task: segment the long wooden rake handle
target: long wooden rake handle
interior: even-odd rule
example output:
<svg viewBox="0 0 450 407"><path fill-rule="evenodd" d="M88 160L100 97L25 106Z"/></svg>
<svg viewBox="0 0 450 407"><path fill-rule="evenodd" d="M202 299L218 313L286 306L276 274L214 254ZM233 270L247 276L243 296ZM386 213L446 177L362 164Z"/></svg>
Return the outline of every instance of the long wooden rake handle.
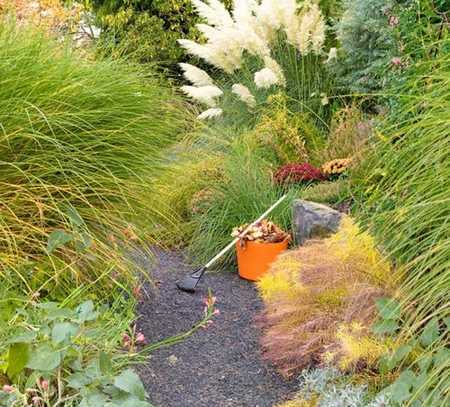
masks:
<svg viewBox="0 0 450 407"><path fill-rule="evenodd" d="M286 199L287 195L286 193L256 220L252 223L237 237L225 247L203 267L208 268L211 266L220 258L231 249L232 249L239 240L246 235L246 234L256 223L260 222L278 206L282 202Z"/></svg>

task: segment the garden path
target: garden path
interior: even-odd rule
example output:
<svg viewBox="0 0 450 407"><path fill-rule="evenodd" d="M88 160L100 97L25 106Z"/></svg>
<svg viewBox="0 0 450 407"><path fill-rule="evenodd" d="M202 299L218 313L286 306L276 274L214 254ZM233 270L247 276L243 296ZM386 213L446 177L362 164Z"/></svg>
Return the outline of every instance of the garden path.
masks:
<svg viewBox="0 0 450 407"><path fill-rule="evenodd" d="M236 273L216 273L206 275L195 295L178 291L175 286L176 280L191 270L181 252L168 252L160 251L155 253L158 261L152 272L156 287L145 290L150 294L141 303L138 327L151 344L168 337L188 330L203 317L203 300L207 295L209 286L217 299L217 307L220 311L220 315L214 317L214 322L205 329L201 329L182 342L153 352L147 364L140 367L139 372L153 404L158 407L271 407L291 396L297 387L296 382L286 382L261 360L259 350L259 332L253 321L254 316L261 310L262 304L253 285L239 278ZM147 257L141 256L140 261L146 267L151 268L151 262Z"/></svg>

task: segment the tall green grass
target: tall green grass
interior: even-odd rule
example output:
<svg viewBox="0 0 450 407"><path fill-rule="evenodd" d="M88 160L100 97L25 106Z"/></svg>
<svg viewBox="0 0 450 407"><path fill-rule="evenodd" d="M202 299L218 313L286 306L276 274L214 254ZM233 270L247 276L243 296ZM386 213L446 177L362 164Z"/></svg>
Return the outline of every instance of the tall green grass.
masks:
<svg viewBox="0 0 450 407"><path fill-rule="evenodd" d="M201 263L205 262L210 258L230 241L233 228L242 224L252 222L281 197L284 191L272 183L272 163L264 157L264 150L258 151L258 146L251 140L241 138L231 142L230 148L223 162L224 180L212 187L212 196L207 211L193 218L193 231L189 246L190 251L195 261ZM291 198L287 200L271 213L269 218L287 231L290 231L291 219L290 203L296 191L290 191ZM233 255L229 254L222 263L228 265L233 261Z"/></svg>
<svg viewBox="0 0 450 407"><path fill-rule="evenodd" d="M32 28L19 28L2 21L0 32L0 276L26 292L41 291L63 296L76 285L97 282L92 288L97 291L109 290L115 285L132 283L136 278L123 254L128 244L147 227L151 211L149 181L158 167L160 151L176 139L182 130L184 119L180 103L168 88L143 70L115 61L89 61L72 51L69 44L60 44ZM55 250L56 256L49 256L48 238L59 229L71 234L73 241Z"/></svg>
<svg viewBox="0 0 450 407"><path fill-rule="evenodd" d="M407 338L418 336L429 321L436 321L440 333L427 350L428 354L442 350L448 357L426 375L426 380L412 396L412 401L419 400L426 405L433 405L432 400L448 401L450 381L450 357L448 353L448 334L450 311L450 159L450 53L443 53L435 59L416 64L410 71L403 85L396 89L391 96L393 110L379 130L374 150L370 150L365 163L354 176L353 181L358 191L359 212L365 220L368 227L393 261L403 273L400 290L405 312L402 335ZM449 45L448 39L442 48Z"/></svg>

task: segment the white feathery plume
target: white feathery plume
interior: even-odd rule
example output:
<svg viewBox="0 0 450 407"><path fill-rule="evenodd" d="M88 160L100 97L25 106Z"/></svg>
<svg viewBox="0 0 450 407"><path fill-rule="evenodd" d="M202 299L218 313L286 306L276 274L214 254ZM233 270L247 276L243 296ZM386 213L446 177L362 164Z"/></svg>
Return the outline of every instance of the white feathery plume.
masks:
<svg viewBox="0 0 450 407"><path fill-rule="evenodd" d="M219 97L223 94L222 90L215 86L209 86L203 86L199 87L191 86L182 86L181 89L185 94L194 99L208 106L213 107L217 105L215 98Z"/></svg>
<svg viewBox="0 0 450 407"><path fill-rule="evenodd" d="M336 59L337 59L337 48L333 47L329 50L327 61L326 59L325 63L329 63Z"/></svg>
<svg viewBox="0 0 450 407"><path fill-rule="evenodd" d="M288 42L295 46L300 23L298 12L299 7L296 0L285 0L285 4L283 10L284 30L287 36Z"/></svg>
<svg viewBox="0 0 450 407"><path fill-rule="evenodd" d="M240 68L241 64L242 51L241 47L230 47L230 39L227 40L227 34L219 30L215 30L220 34L214 40L206 44L199 44L193 41L184 39L179 39L178 42L189 54L200 58L212 65L213 65L223 70L228 73L233 73L235 70Z"/></svg>
<svg viewBox="0 0 450 407"><path fill-rule="evenodd" d="M203 70L193 65L185 63L180 63L179 65L182 69L184 73L183 76L190 82L197 87L213 85L213 81L211 77Z"/></svg>
<svg viewBox="0 0 450 407"><path fill-rule="evenodd" d="M255 73L254 77L254 81L257 87L260 88L269 88L273 85L278 84L279 80L277 76L271 69L267 68L263 68L263 69Z"/></svg>
<svg viewBox="0 0 450 407"><path fill-rule="evenodd" d="M242 48L243 48L253 55L262 56L269 54L270 50L269 46L264 36L257 30L258 24L254 13L258 5L255 0L234 0L233 14L233 18L235 22L236 34L239 34L240 41Z"/></svg>
<svg viewBox="0 0 450 407"><path fill-rule="evenodd" d="M307 55L311 50L319 54L325 40L325 23L319 7L316 3L308 3L306 6L304 11L300 18L300 25L297 37L297 46L302 55Z"/></svg>
<svg viewBox="0 0 450 407"><path fill-rule="evenodd" d="M233 21L229 13L221 2L217 0L209 0L208 4L202 1L198 0L192 0L192 2L199 15L205 19L206 19L209 24L217 27L224 26L233 25Z"/></svg>
<svg viewBox="0 0 450 407"><path fill-rule="evenodd" d="M258 3L254 0L233 0L233 18L236 24L240 26L243 25L248 25L252 26L255 22L255 18L254 14L258 7Z"/></svg>
<svg viewBox="0 0 450 407"><path fill-rule="evenodd" d="M269 42L273 40L277 31L284 28L292 39L292 32L295 32L297 24L295 23L298 6L295 0L263 0L255 12L256 15L257 23L260 27L259 30L263 31L265 37Z"/></svg>
<svg viewBox="0 0 450 407"><path fill-rule="evenodd" d="M281 28L283 21L283 14L280 10L275 1L271 0L263 0L259 6L256 11L256 16L257 26L262 35L265 37L268 42L271 42L275 37L276 32Z"/></svg>
<svg viewBox="0 0 450 407"><path fill-rule="evenodd" d="M312 4L310 12L312 14L312 18L314 21L313 27L311 33L311 47L314 53L319 54L325 41L325 23L319 7L317 4Z"/></svg>
<svg viewBox="0 0 450 407"><path fill-rule="evenodd" d="M269 56L265 56L264 59L265 66L275 73L278 79L278 84L282 86L286 86L286 81L283 70L281 67L274 59Z"/></svg>
<svg viewBox="0 0 450 407"><path fill-rule="evenodd" d="M223 26L230 26L234 25L234 22L229 12L221 1L217 0L208 0L209 3L212 9L215 11L216 15L220 18L222 27Z"/></svg>
<svg viewBox="0 0 450 407"><path fill-rule="evenodd" d="M254 107L256 106L256 102L255 98L251 93L249 89L245 85L239 84L233 84L232 87L232 93L236 94L240 99L250 107Z"/></svg>
<svg viewBox="0 0 450 407"><path fill-rule="evenodd" d="M252 27L248 25L243 26L239 27L239 31L240 41L242 48L246 50L251 54L258 56L263 57L270 55L270 47L265 38L257 34Z"/></svg>
<svg viewBox="0 0 450 407"><path fill-rule="evenodd" d="M217 31L213 37L207 42L211 52L211 62L228 73L232 73L233 72L241 67L242 57L244 47L242 43L242 33L235 27L223 27Z"/></svg>
<svg viewBox="0 0 450 407"><path fill-rule="evenodd" d="M217 35L218 30L215 28L209 25L205 24L196 24L196 26L199 30L208 40L212 38Z"/></svg>
<svg viewBox="0 0 450 407"><path fill-rule="evenodd" d="M183 39L176 40L180 45L182 47L186 50L188 54L198 57L205 60L209 62L210 55L211 53L209 49L206 45L202 45L195 42L191 40Z"/></svg>
<svg viewBox="0 0 450 407"><path fill-rule="evenodd" d="M297 37L297 46L301 54L304 56L308 54L311 42L311 33L315 23L314 16L311 14L309 9L301 15L300 20L299 29Z"/></svg>
<svg viewBox="0 0 450 407"><path fill-rule="evenodd" d="M197 117L198 119L203 120L214 118L221 116L223 114L223 110L219 108L212 108L203 112L199 115Z"/></svg>

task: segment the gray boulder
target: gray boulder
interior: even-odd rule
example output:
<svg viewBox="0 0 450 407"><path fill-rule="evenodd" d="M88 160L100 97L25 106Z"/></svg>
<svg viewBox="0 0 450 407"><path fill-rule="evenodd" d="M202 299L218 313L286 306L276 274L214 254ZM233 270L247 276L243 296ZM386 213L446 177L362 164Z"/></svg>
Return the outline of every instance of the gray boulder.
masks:
<svg viewBox="0 0 450 407"><path fill-rule="evenodd" d="M293 206L293 230L295 241L301 245L303 245L307 239L325 237L337 231L342 217L341 213L325 205L299 199L294 201Z"/></svg>

